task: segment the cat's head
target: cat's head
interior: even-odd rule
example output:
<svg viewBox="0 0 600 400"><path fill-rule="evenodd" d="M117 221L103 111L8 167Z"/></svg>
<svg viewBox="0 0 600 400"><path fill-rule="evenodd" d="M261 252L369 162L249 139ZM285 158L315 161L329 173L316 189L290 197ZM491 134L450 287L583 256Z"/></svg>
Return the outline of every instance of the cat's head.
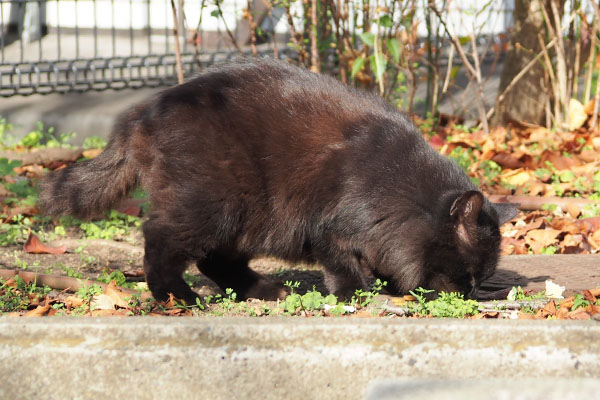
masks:
<svg viewBox="0 0 600 400"><path fill-rule="evenodd" d="M498 262L501 237L499 230L499 226L516 216L517 210L514 205L505 205L489 203L480 192L475 190L462 193L451 202L442 205L441 220L437 226L435 234L424 247L423 261L424 269L422 277L422 287L439 291L464 293L468 297L473 297L476 291L484 280L488 279L495 271Z"/></svg>
<svg viewBox="0 0 600 400"><path fill-rule="evenodd" d="M398 243L396 256L393 268L390 264L373 273L387 280L391 291L401 293L419 287L447 292L458 292L472 298L482 282L491 276L495 271L498 260L501 236L499 230L499 226L516 216L517 210L514 205L504 205L489 203L479 191L471 190L450 197L441 202L439 213L431 220L418 219L410 228L413 234L410 241L404 236L402 244Z"/></svg>

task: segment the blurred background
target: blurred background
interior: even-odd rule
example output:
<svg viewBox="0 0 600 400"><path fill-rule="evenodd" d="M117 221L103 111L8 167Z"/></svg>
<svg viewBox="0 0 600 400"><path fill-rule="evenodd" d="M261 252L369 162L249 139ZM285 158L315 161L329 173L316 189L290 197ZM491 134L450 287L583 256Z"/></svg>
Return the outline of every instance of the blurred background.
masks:
<svg viewBox="0 0 600 400"><path fill-rule="evenodd" d="M115 112L161 88L192 76L208 66L231 58L267 56L281 58L318 72L334 75L346 83L375 91L403 110L437 124L449 119L488 131L489 126L517 122L569 129L573 127L572 108L596 108L593 100L598 94L597 75L598 7L595 1L535 0L529 1L371 0L0 0L0 97L0 114L17 123L14 130L26 132L38 121L83 135L106 135ZM38 96L69 93L69 96ZM88 94L111 89L103 94Z"/></svg>

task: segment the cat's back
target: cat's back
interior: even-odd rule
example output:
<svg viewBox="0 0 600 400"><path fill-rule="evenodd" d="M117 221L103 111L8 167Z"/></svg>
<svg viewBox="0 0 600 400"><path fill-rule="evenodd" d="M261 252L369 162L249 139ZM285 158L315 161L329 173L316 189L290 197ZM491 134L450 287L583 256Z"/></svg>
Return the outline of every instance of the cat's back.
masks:
<svg viewBox="0 0 600 400"><path fill-rule="evenodd" d="M314 73L283 61L266 58L256 59L246 58L212 66L188 82L163 91L154 103L154 110L159 113L177 113L179 117L190 117L197 118L210 115L210 120L218 120L220 116L229 122L258 123L262 125L300 123L305 124L320 123L324 120L335 121L343 121L369 115L382 115L390 113L391 107L377 95L352 88L330 76ZM189 114L182 115L182 111Z"/></svg>

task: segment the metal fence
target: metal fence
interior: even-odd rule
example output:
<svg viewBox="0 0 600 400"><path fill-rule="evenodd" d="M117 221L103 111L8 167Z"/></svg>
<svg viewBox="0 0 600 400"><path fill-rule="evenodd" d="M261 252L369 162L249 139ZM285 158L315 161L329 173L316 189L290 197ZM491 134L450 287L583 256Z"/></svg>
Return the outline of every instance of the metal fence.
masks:
<svg viewBox="0 0 600 400"><path fill-rule="evenodd" d="M149 87L176 83L176 57L174 52L173 17L170 0L0 0L0 96L24 95L79 91ZM200 31L196 46L182 35L182 64L186 75L193 73L204 66L236 56L237 52L220 42L207 51L202 40L204 32ZM186 15L198 13L201 7L201 0L186 0Z"/></svg>
<svg viewBox="0 0 600 400"><path fill-rule="evenodd" d="M189 75L210 64L239 55L224 30L225 22L237 37L242 8L247 8L248 0L229 0L219 2L223 18L213 18L215 4L214 0L185 0L183 12L174 18L170 0L0 0L0 96L26 95L95 90L151 87L176 83L176 58L174 50L173 25L179 27L184 74ZM485 35L494 34L494 29L504 30L511 23L512 1L493 0L498 11L492 20L501 22L485 24ZM474 7L478 0L465 0L450 17L455 19L463 15L461 7ZM279 56L284 57L294 54L286 45L280 47ZM275 26L272 19L269 27L261 25L261 29L275 32ZM266 44L258 53L272 53ZM204 6L214 8L205 11L202 19ZM302 2L294 2L296 7L301 7ZM204 36L212 36L212 41Z"/></svg>

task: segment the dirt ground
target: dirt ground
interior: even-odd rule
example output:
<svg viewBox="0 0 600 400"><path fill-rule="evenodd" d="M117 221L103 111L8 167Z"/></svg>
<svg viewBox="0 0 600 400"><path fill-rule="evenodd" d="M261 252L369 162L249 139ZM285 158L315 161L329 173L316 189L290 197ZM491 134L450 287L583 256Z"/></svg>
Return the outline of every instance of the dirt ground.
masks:
<svg viewBox="0 0 600 400"><path fill-rule="evenodd" d="M122 241L99 239L88 239L66 238L46 243L54 247L65 246L68 251L64 254L31 254L24 252L22 244L0 248L0 268L7 269L22 269L40 273L66 276L76 274L81 274L83 278L95 279L107 269L122 271L131 281L143 281L143 259L144 251L142 234L137 230L132 230L126 241ZM323 293L327 292L323 280L323 273L320 266L307 264L293 264L271 257L263 257L251 261L250 265L255 270L278 282L297 281L301 283L298 292L302 293L314 287ZM186 272L197 277L193 289L202 295L212 295L223 292L211 280L205 277L191 264Z"/></svg>

